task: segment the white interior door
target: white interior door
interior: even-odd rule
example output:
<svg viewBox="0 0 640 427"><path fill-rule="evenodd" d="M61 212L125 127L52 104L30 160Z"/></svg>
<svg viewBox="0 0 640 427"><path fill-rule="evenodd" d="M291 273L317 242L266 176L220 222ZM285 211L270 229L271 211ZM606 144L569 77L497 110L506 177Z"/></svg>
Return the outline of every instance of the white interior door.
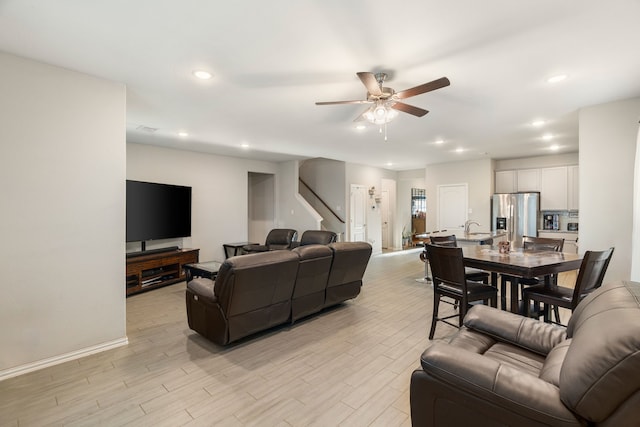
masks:
<svg viewBox="0 0 640 427"><path fill-rule="evenodd" d="M381 211L381 217L382 225L381 223L382 239L382 248L388 248L390 240L390 218L389 195L389 190L382 190L381 195L381 203L380 207Z"/></svg>
<svg viewBox="0 0 640 427"><path fill-rule="evenodd" d="M367 190L365 186L352 184L350 194L350 241L354 242L357 241L366 241L366 204Z"/></svg>
<svg viewBox="0 0 640 427"><path fill-rule="evenodd" d="M452 230L463 229L468 216L468 184L462 184L442 185L438 186L438 226L439 230Z"/></svg>

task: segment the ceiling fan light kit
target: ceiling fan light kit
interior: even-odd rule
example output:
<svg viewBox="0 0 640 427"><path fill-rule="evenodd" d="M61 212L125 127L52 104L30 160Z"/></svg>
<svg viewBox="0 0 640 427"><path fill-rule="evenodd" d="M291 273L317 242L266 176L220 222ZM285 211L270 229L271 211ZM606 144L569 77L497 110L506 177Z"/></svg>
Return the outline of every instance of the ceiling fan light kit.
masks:
<svg viewBox="0 0 640 427"><path fill-rule="evenodd" d="M316 105L361 104L374 104L355 119L355 121L364 120L380 126L380 133L384 125L385 141L387 140L386 133L386 125L398 116L399 111L419 117L426 115L429 111L399 101L401 100L418 95L450 85L450 81L445 77L403 91L397 92L391 88L383 87L384 82L388 76L384 73L358 72L357 75L367 89L367 93L366 100L342 101L316 102Z"/></svg>

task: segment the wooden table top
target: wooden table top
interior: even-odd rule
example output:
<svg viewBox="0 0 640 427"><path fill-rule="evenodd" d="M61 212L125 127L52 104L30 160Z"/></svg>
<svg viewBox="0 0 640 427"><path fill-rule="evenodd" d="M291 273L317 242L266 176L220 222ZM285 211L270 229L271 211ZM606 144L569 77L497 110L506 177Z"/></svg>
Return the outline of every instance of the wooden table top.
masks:
<svg viewBox="0 0 640 427"><path fill-rule="evenodd" d="M513 250L508 254L499 253L497 246L476 245L463 247L464 262L466 266L509 275L530 278L579 269L582 261L582 256L577 254L549 251L524 251L520 249Z"/></svg>

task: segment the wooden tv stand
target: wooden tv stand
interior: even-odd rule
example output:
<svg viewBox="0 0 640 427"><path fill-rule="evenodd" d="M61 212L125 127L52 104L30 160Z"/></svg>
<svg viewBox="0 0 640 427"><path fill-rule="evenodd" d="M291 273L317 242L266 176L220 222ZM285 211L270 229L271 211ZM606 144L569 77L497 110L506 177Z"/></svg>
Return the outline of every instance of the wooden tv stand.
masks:
<svg viewBox="0 0 640 427"><path fill-rule="evenodd" d="M157 252L150 254L140 253L142 254L126 258L126 296L131 295L182 281L186 278L183 268L183 264L193 263L197 263L199 259L199 249L171 249L165 252Z"/></svg>

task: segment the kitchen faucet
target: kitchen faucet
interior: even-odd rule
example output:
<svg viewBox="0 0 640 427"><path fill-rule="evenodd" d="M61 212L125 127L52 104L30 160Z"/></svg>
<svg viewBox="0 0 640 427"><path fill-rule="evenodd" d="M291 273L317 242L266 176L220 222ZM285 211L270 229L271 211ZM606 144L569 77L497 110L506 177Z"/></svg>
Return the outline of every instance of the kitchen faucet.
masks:
<svg viewBox="0 0 640 427"><path fill-rule="evenodd" d="M473 224L480 226L480 224L474 221L467 220L465 223L464 228L466 234L468 234L470 230L470 226Z"/></svg>

